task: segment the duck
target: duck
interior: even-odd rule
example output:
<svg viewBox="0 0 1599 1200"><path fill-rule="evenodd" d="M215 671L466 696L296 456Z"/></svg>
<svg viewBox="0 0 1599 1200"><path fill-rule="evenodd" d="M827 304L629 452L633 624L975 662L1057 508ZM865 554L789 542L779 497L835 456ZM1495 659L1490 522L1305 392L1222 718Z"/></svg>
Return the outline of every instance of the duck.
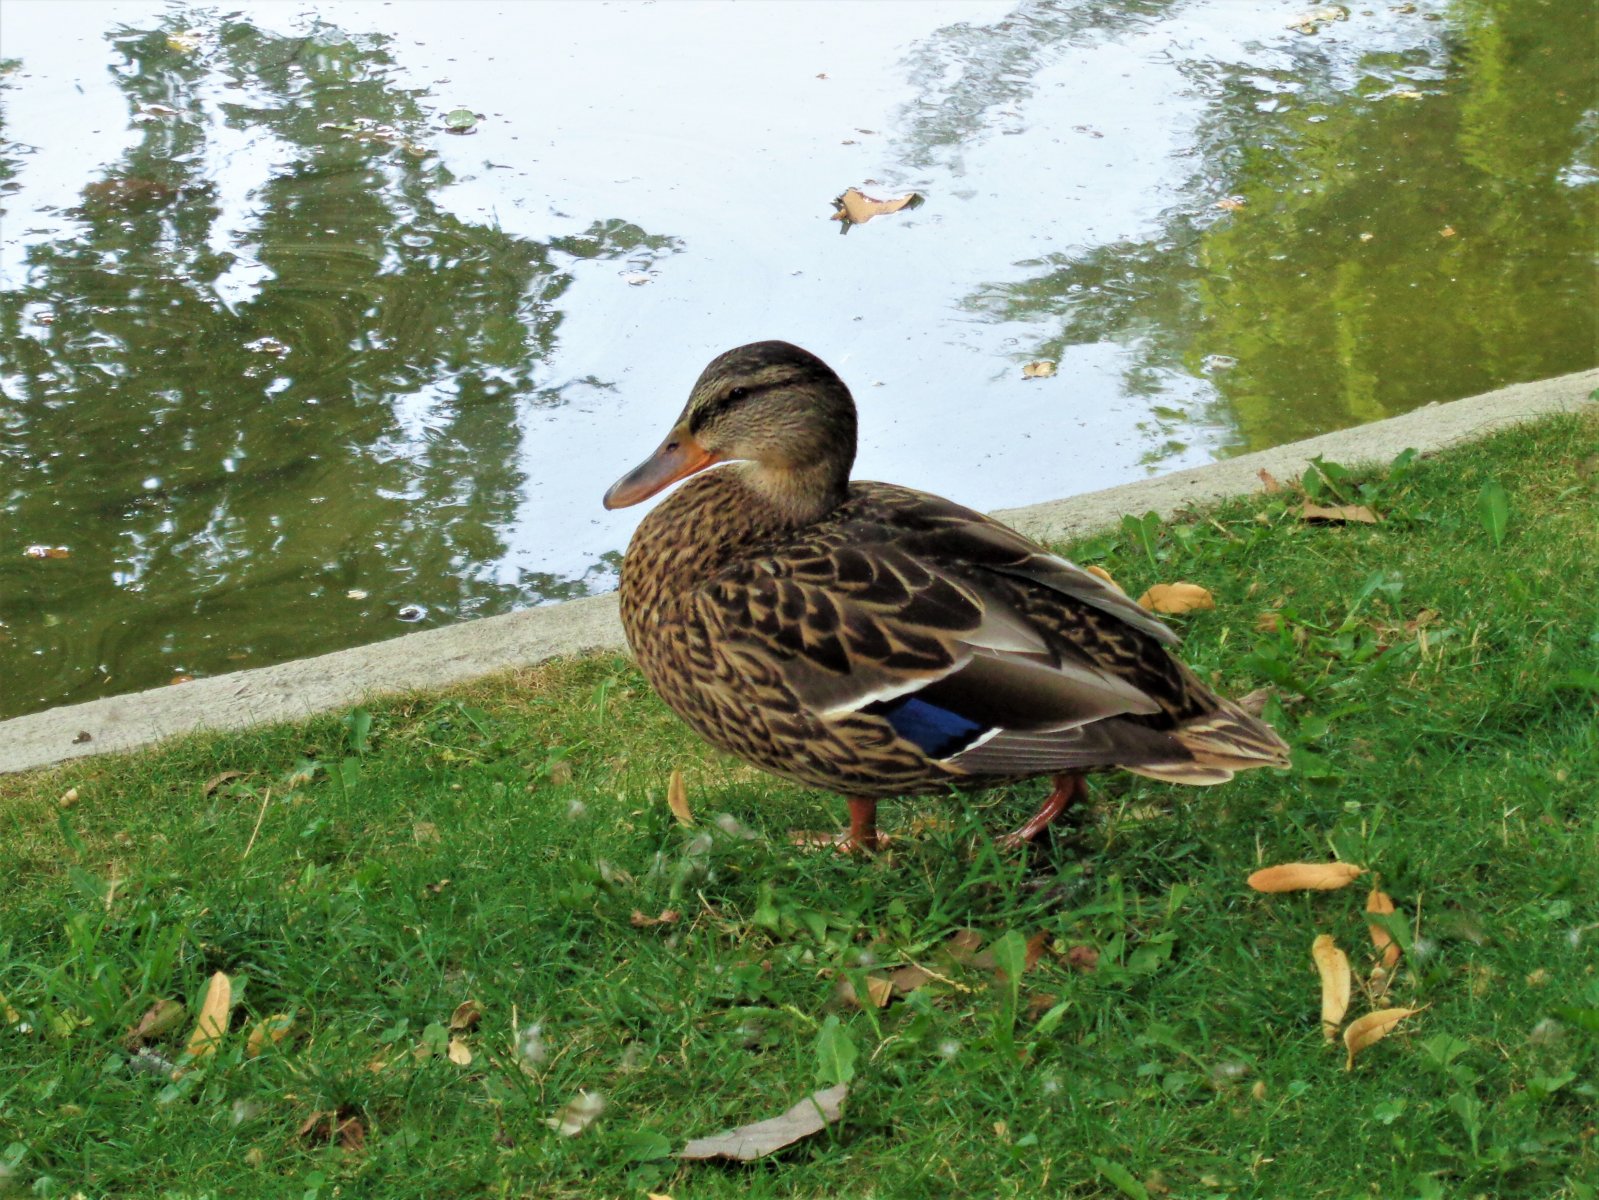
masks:
<svg viewBox="0 0 1599 1200"><path fill-rule="evenodd" d="M1116 587L988 515L915 488L850 478L857 451L857 409L848 386L821 358L787 341L760 341L721 353L704 368L660 447L605 492L606 509L630 507L680 484L639 522L620 565L620 616L629 647L654 692L707 743L775 776L845 797L851 819L837 846L871 853L881 846L876 807L884 799L976 790L1047 776L1052 790L1028 820L1000 840L1008 847L1030 842L1086 794L1084 776L1116 769L1171 783L1214 786L1247 768L1289 766L1288 747L1269 725L1205 685L1176 655L1178 635Z"/></svg>

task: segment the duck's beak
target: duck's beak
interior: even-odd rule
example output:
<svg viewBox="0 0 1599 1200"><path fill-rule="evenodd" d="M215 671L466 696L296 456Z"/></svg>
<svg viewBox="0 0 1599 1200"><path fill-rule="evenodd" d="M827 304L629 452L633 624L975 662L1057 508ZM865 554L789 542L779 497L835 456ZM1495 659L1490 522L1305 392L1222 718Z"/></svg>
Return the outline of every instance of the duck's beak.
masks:
<svg viewBox="0 0 1599 1200"><path fill-rule="evenodd" d="M704 448L680 425L671 431L658 449L646 460L611 486L603 498L604 508L611 509L626 507L647 499L671 484L722 460L719 456Z"/></svg>

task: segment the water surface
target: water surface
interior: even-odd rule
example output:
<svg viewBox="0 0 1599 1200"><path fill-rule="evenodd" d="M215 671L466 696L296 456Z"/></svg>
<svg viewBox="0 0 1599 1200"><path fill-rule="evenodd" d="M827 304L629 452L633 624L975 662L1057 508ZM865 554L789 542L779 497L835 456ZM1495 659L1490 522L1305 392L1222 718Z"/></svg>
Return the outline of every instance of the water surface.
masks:
<svg viewBox="0 0 1599 1200"><path fill-rule="evenodd" d="M741 341L782 336L818 351L847 377L863 409L860 474L931 488L985 508L1046 500L1596 363L1596 14L1591 3L1473 0L1330 9L1260 0L1026 4L241 4L222 10L137 2L59 4L9 0L0 14L6 132L0 151L0 716L270 662L613 586L616 558L639 512L603 513L599 493L656 443L706 358ZM840 234L829 200L850 185L884 196L918 190L925 204ZM462 106L482 115L472 134L450 134L445 114ZM1055 379L1024 381L1022 363L1057 360Z"/></svg>

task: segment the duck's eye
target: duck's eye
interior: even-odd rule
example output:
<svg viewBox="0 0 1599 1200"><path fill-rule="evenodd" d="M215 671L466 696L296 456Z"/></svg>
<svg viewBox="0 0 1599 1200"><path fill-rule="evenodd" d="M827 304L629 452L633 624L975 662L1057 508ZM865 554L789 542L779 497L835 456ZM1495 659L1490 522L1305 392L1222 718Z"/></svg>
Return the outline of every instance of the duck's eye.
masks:
<svg viewBox="0 0 1599 1200"><path fill-rule="evenodd" d="M741 386L735 387L729 391L727 398L732 401L743 400L748 394L748 389Z"/></svg>

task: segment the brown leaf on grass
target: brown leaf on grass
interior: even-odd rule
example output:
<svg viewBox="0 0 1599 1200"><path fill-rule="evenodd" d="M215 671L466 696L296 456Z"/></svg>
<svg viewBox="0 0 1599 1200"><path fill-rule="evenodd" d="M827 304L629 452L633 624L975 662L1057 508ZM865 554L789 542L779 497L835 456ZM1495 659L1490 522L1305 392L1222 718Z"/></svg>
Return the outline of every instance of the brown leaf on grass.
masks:
<svg viewBox="0 0 1599 1200"><path fill-rule="evenodd" d="M242 777L247 773L240 770L227 770L214 775L203 784L202 795L209 797L223 784L233 779Z"/></svg>
<svg viewBox="0 0 1599 1200"><path fill-rule="evenodd" d="M1251 874L1247 881L1249 888L1264 893L1276 893L1300 890L1334 890L1345 887L1364 872L1364 868L1351 863L1334 862L1330 863L1288 863L1261 869Z"/></svg>
<svg viewBox="0 0 1599 1200"><path fill-rule="evenodd" d="M1098 565L1090 565L1083 568L1085 572L1101 580L1125 594L1123 590L1108 570Z"/></svg>
<svg viewBox="0 0 1599 1200"><path fill-rule="evenodd" d="M21 1013L11 1005L4 995L0 993L0 1021L7 1025L14 1025L22 1021Z"/></svg>
<svg viewBox="0 0 1599 1200"><path fill-rule="evenodd" d="M976 962L982 942L982 936L974 929L961 929L952 934L940 948L955 962L964 966L984 964Z"/></svg>
<svg viewBox="0 0 1599 1200"><path fill-rule="evenodd" d="M874 217L913 207L921 203L921 196L913 192L887 201L870 197L852 186L833 200L835 211L831 219L842 222L846 230L853 225L865 223Z"/></svg>
<svg viewBox="0 0 1599 1200"><path fill-rule="evenodd" d="M1039 360L1025 364L1022 369L1022 374L1024 379L1045 378L1055 376L1057 365L1054 361L1046 360Z"/></svg>
<svg viewBox="0 0 1599 1200"><path fill-rule="evenodd" d="M1266 469L1262 468L1257 473L1263 485L1264 491L1268 494L1275 494L1285 490L1282 484Z"/></svg>
<svg viewBox="0 0 1599 1200"><path fill-rule="evenodd" d="M867 975L866 982L869 1003L873 1008L884 1008L896 994L895 987L889 978L877 975ZM838 990L840 998L848 1005L855 1008L863 1007L860 998L852 980L847 977L840 977Z"/></svg>
<svg viewBox="0 0 1599 1200"><path fill-rule="evenodd" d="M233 1001L231 981L225 973L218 971L212 976L201 1004L197 1022L186 1047L186 1052L192 1057L201 1057L211 1054L216 1048L226 1030Z"/></svg>
<svg viewBox="0 0 1599 1200"><path fill-rule="evenodd" d="M1096 970L1099 958L1099 951L1095 947L1084 944L1076 944L1069 948L1067 954L1067 963L1073 969L1083 973L1090 973Z"/></svg>
<svg viewBox="0 0 1599 1200"><path fill-rule="evenodd" d="M1352 1070L1356 1056L1370 1046L1383 1039L1404 1019L1423 1010L1420 1009L1390 1008L1371 1012L1351 1022L1344 1032L1344 1041L1347 1049L1346 1070Z"/></svg>
<svg viewBox="0 0 1599 1200"><path fill-rule="evenodd" d="M658 916L654 917L649 916L639 909L633 909L630 918L630 923L637 928L647 928L675 924L680 918L680 913L676 910L670 909L662 910Z"/></svg>
<svg viewBox="0 0 1599 1200"><path fill-rule="evenodd" d="M186 1016L186 1010L182 1002L165 997L152 1005L124 1035L124 1041L129 1049L134 1049L148 1041L158 1040L181 1026ZM13 1022L18 1018L12 1017Z"/></svg>
<svg viewBox="0 0 1599 1200"><path fill-rule="evenodd" d="M1250 715L1258 717L1262 715L1268 700L1274 693L1276 689L1269 686L1260 689L1256 689L1238 698L1233 702L1242 710Z"/></svg>
<svg viewBox="0 0 1599 1200"><path fill-rule="evenodd" d="M848 1085L841 1083L830 1088L814 1093L779 1116L747 1125L710 1137L692 1140L679 1152L679 1158L689 1160L723 1158L739 1161L753 1161L815 1134L840 1119Z"/></svg>
<svg viewBox="0 0 1599 1200"><path fill-rule="evenodd" d="M1334 1040L1348 1008L1352 989L1352 976L1347 956L1336 946L1331 935L1321 934L1314 939L1311 951L1321 982L1321 1017L1325 1039Z"/></svg>
<svg viewBox="0 0 1599 1200"><path fill-rule="evenodd" d="M1391 970L1397 963L1401 954L1401 948L1383 925L1371 922L1368 926L1374 947L1381 955L1380 967L1385 971ZM1387 894L1373 887L1367 898L1366 911L1371 914L1386 915L1395 913L1396 909L1393 901Z"/></svg>
<svg viewBox="0 0 1599 1200"><path fill-rule="evenodd" d="M287 1014L273 1014L256 1023L252 1029L247 1041L247 1056L256 1058L270 1045L274 1045L282 1041L292 1029L292 1020Z"/></svg>
<svg viewBox="0 0 1599 1200"><path fill-rule="evenodd" d="M441 839L440 833L436 824L432 822L422 821L413 822L412 833L414 842L419 845L440 843Z"/></svg>
<svg viewBox="0 0 1599 1200"><path fill-rule="evenodd" d="M312 1113L297 1130L296 1137L308 1143L316 1144L337 1142L348 1153L359 1153L364 1147L366 1132L357 1110L346 1106L335 1110L323 1110Z"/></svg>
<svg viewBox="0 0 1599 1200"><path fill-rule="evenodd" d="M545 1123L563 1137L573 1137L585 1131L603 1111L605 1106L604 1097L599 1093L580 1089L554 1117L544 1119Z"/></svg>
<svg viewBox="0 0 1599 1200"><path fill-rule="evenodd" d="M448 1024L450 1030L456 1032L466 1031L475 1027L480 1021L484 1012L482 1004L478 1000L470 999L463 1002L453 1011Z"/></svg>
<svg viewBox="0 0 1599 1200"><path fill-rule="evenodd" d="M691 828L694 824L694 818L686 796L686 787L681 772L674 768L670 774L667 792L668 806L679 824Z"/></svg>
<svg viewBox="0 0 1599 1200"><path fill-rule="evenodd" d="M931 980L938 978L935 973L915 964L906 964L889 973L887 978L895 994L903 996L916 990Z"/></svg>
<svg viewBox="0 0 1599 1200"><path fill-rule="evenodd" d="M450 1038L447 1045L447 1056L450 1062L463 1067L471 1065L473 1059L473 1053L462 1038Z"/></svg>
<svg viewBox="0 0 1599 1200"><path fill-rule="evenodd" d="M1137 601L1139 605L1151 611L1168 614L1180 614L1195 610L1215 608L1214 596L1206 589L1191 583L1180 582L1172 584L1157 584L1146 591Z"/></svg>
<svg viewBox="0 0 1599 1200"><path fill-rule="evenodd" d="M1301 507L1300 517L1303 521L1314 523L1379 523L1382 518L1373 512L1369 507L1357 505L1324 506L1306 501Z"/></svg>

